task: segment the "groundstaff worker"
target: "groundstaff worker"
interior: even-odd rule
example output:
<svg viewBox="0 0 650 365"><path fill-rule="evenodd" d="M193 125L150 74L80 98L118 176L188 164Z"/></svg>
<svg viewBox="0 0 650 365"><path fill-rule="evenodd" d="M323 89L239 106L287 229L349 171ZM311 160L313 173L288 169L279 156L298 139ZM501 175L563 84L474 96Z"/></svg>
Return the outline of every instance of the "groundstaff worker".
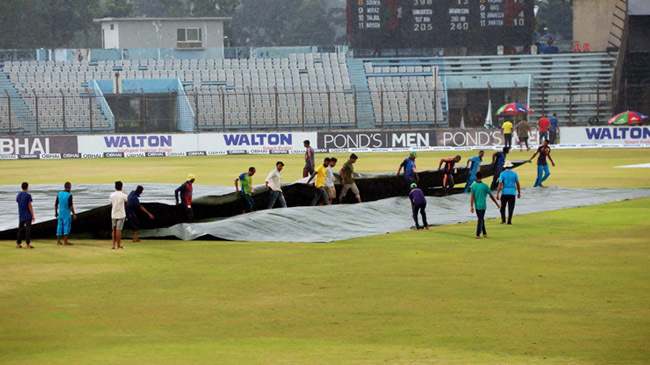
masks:
<svg viewBox="0 0 650 365"><path fill-rule="evenodd" d="M139 199L144 189L143 186L138 185L137 188L128 195L128 203L126 207L126 218L133 231L133 237L132 242L140 242L140 239L138 239L137 234L139 230L139 221L136 214L136 210L140 210L144 213L148 215L149 219L153 220L155 217L142 206Z"/></svg>
<svg viewBox="0 0 650 365"><path fill-rule="evenodd" d="M281 187L281 172L284 165L282 161L278 161L276 164L276 168L271 171L267 177L266 182L265 189L270 189L270 198L269 203L267 208L272 210L277 200L282 208L286 208L287 206Z"/></svg>
<svg viewBox="0 0 650 365"><path fill-rule="evenodd" d="M507 224L512 224L512 217L514 210L516 198L520 199L520 185L518 176L516 172L512 171L513 165L511 161L506 161L504 165L505 171L502 172L499 178L499 185L497 193L497 200L499 200L500 193L503 191L501 198L501 206L500 210L501 216L501 224L506 223L506 206L508 206L508 217ZM517 196L515 197L515 192Z"/></svg>
<svg viewBox="0 0 650 365"><path fill-rule="evenodd" d="M177 205L183 205L185 212L187 221L190 222L193 220L193 213L191 205L192 202L193 184L195 182L196 176L193 174L189 174L186 180L180 187L175 190L175 199Z"/></svg>

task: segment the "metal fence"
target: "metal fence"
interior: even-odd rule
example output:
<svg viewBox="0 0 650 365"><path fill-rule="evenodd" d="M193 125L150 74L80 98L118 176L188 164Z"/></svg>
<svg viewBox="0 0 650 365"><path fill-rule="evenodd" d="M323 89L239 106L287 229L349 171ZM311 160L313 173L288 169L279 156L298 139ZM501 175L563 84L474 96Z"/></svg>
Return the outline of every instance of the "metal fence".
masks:
<svg viewBox="0 0 650 365"><path fill-rule="evenodd" d="M500 105L515 101L526 104L528 98L536 112L529 118L538 118L543 114L558 111L565 124L586 124L592 113L600 121L611 113L611 90L597 85L588 95L584 88L575 90L570 83L567 90L552 88L544 84L530 92L527 88L517 87L506 89L448 89L406 87L402 89L391 89L381 86L368 90L285 91L273 87L269 90L231 89L220 87L187 88L181 92L102 95L90 88L82 89L23 93L20 97L7 94L0 97L0 134L69 134L104 133L226 131L285 130L316 130L371 128L382 129L411 127L428 128L459 126L461 120L468 127L484 125L489 100L492 100L493 114Z"/></svg>
<svg viewBox="0 0 650 365"><path fill-rule="evenodd" d="M91 89L23 93L21 97L0 96L0 134L51 134L161 132L225 131L230 130L295 130L373 128L386 128L406 126L436 126L444 124L444 112L441 101L445 93L435 89L375 90L371 91L343 90L305 91L282 91L276 88L264 91L245 89L232 90L223 88L188 88L182 92L170 92L166 94L115 94L99 95Z"/></svg>

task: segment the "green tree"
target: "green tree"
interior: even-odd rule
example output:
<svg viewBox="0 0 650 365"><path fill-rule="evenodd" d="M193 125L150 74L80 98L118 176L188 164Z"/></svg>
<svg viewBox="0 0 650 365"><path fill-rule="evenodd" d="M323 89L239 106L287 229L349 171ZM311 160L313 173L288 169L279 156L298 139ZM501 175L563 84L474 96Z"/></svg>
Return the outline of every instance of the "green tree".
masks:
<svg viewBox="0 0 650 365"><path fill-rule="evenodd" d="M239 0L195 0L190 2L190 10L192 16L231 16L239 3Z"/></svg>
<svg viewBox="0 0 650 365"><path fill-rule="evenodd" d="M262 46L277 46L292 45L292 37L289 27L297 10L302 4L304 0L243 0L240 5L235 11L231 25L233 36L235 43L239 45Z"/></svg>
<svg viewBox="0 0 650 365"><path fill-rule="evenodd" d="M287 42L294 45L332 45L336 34L334 27L331 23L327 8L322 0L307 0L297 9L291 18L288 25L288 34L286 38Z"/></svg>
<svg viewBox="0 0 650 365"><path fill-rule="evenodd" d="M103 17L132 17L135 13L135 4L127 0L109 0L104 4Z"/></svg>

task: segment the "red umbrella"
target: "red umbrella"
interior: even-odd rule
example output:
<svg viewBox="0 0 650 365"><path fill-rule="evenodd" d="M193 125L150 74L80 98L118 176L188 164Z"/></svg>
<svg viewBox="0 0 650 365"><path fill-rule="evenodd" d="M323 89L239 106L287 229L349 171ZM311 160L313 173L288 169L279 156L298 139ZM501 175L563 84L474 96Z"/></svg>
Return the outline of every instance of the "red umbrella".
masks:
<svg viewBox="0 0 650 365"><path fill-rule="evenodd" d="M619 125L630 124L641 124L643 120L648 118L648 117L640 113L632 111L626 111L615 116L609 120L609 124Z"/></svg>
<svg viewBox="0 0 650 365"><path fill-rule="evenodd" d="M504 105L497 110L497 114L500 115L504 115L511 114L509 115L520 114L531 114L534 112L533 111L522 104L518 103L511 103Z"/></svg>

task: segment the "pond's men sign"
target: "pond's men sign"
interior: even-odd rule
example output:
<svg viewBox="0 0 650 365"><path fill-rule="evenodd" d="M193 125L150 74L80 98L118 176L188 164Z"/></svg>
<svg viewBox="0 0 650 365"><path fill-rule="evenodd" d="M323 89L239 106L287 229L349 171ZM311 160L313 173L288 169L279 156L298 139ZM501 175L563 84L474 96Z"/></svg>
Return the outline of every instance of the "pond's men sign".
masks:
<svg viewBox="0 0 650 365"><path fill-rule="evenodd" d="M363 149L408 148L423 147L431 147L436 145L436 135L435 131L429 130L396 130L398 131L370 132L319 132L317 140L319 148L328 149L354 149L358 148Z"/></svg>

